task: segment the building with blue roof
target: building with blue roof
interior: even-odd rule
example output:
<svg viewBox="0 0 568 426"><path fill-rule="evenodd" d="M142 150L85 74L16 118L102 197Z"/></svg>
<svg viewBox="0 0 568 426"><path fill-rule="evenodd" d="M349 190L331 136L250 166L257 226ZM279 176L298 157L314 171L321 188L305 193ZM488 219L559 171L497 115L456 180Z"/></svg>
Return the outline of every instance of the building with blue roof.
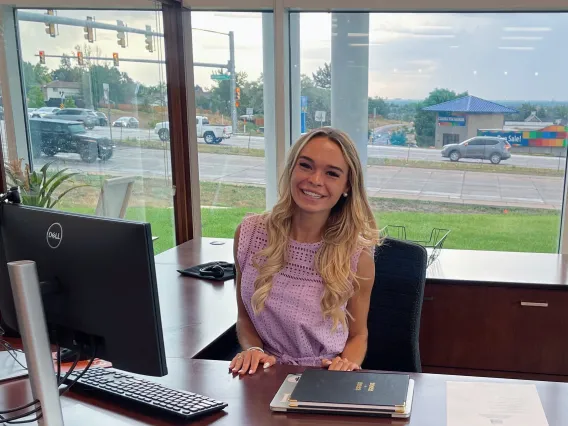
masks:
<svg viewBox="0 0 568 426"><path fill-rule="evenodd" d="M453 143L459 143L478 135L478 129L502 129L505 122L505 115L510 114L517 113L517 110L489 101L471 95L423 108L424 111L428 111L436 114L435 144L436 148L441 148L445 145Z"/></svg>

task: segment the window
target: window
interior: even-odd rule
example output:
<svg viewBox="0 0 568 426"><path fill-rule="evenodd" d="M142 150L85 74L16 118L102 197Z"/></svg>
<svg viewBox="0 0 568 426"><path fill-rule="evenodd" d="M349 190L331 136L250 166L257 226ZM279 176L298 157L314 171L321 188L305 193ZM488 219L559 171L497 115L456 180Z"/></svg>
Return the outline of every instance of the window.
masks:
<svg viewBox="0 0 568 426"><path fill-rule="evenodd" d="M263 25L272 19L272 13L234 12L204 12L192 12L193 52L199 161L202 235L208 237L233 237L236 227L247 213L264 211L266 206L265 144L273 142L265 139L264 117L265 102L273 102L264 98ZM254 120L240 118L246 114L254 115Z"/></svg>
<svg viewBox="0 0 568 426"><path fill-rule="evenodd" d="M157 11L99 10L48 10L48 14L62 19L54 24L41 21L47 10L19 9L16 15L20 45L20 64L29 119L29 139L33 168L37 170L48 165L48 178L63 169L76 174L61 184L54 194L59 198L54 208L86 214L106 215L104 206L127 203L126 218L151 223L156 253L175 246L170 153L169 143L158 136L160 124L168 121L163 39L162 16L157 3ZM119 197L113 197L111 186L105 193L102 186L117 184L116 177L131 178L132 190L124 190ZM55 118L62 121L58 131L48 126L35 127L35 122L48 124ZM8 148L16 152L18 158L26 158L28 152L13 146ZM91 32L84 29L87 23L96 23ZM96 24L113 25L113 29L97 28ZM117 121L118 117L127 117L127 125ZM16 162L10 166L17 170L24 166ZM147 34L136 33L130 30L147 30Z"/></svg>
<svg viewBox="0 0 568 426"><path fill-rule="evenodd" d="M444 134L443 137L443 145L460 143L459 142L459 135L449 134Z"/></svg>
<svg viewBox="0 0 568 426"><path fill-rule="evenodd" d="M291 82L297 81L300 87L291 86L291 100L298 89L302 99L292 106L292 115L298 115L302 132L328 124L345 130L355 141L366 169L367 191L380 226L397 225L406 227L408 239L427 241L435 227L451 230L443 248L540 252L557 252L559 240L568 126L568 91L564 83L563 66L550 66L550 59L565 43L567 13L327 13L293 12L290 21L299 21L297 33L290 25L291 56L301 58L290 66ZM477 136L504 138L511 146L496 151L475 140L449 154L444 146L462 142Z"/></svg>

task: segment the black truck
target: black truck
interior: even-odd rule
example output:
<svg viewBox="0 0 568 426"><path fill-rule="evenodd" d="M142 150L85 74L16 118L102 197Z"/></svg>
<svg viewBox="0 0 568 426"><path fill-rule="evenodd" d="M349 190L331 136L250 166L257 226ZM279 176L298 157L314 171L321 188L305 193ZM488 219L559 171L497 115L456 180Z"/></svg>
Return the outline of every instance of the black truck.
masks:
<svg viewBox="0 0 568 426"><path fill-rule="evenodd" d="M66 153L78 153L83 161L90 163L95 161L99 158L104 161L109 160L113 154L113 145L111 140L107 137L88 134L82 122L74 121L39 118L30 118L30 128L33 157L38 157L43 153L48 156L53 156L59 152Z"/></svg>

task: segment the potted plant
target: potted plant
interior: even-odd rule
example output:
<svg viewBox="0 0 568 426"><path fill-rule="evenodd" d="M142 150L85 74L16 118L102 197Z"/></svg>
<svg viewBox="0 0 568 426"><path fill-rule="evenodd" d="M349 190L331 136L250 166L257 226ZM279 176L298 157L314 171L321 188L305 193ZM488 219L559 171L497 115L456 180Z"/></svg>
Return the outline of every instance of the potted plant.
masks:
<svg viewBox="0 0 568 426"><path fill-rule="evenodd" d="M40 168L39 172L31 170L28 163L22 170L22 158L8 163L6 167L6 172L10 186L18 186L20 193L22 204L27 205L46 208L52 208L67 194L73 190L87 185L76 185L69 188L56 195L55 193L62 184L79 173L68 173L66 168L59 170L52 174L48 174L49 169L53 162L47 163Z"/></svg>

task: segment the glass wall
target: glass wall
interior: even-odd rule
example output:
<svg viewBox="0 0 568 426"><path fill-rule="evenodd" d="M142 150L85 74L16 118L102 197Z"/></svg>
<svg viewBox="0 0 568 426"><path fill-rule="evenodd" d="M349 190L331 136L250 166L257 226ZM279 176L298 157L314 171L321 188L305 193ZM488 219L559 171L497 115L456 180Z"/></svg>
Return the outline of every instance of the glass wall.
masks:
<svg viewBox="0 0 568 426"><path fill-rule="evenodd" d="M302 99L296 110L301 117L302 132L316 127L330 125L347 131L356 142L363 160L367 162L366 179L367 189L380 226L394 236L405 230L407 239L436 242L450 230L443 248L508 251L557 252L565 172L568 116L568 90L564 84L564 60L561 53L568 33L566 13L293 13L290 20L299 19L299 43L294 44L293 25L290 36L292 51L299 49L299 63L293 63L290 73L297 73ZM434 229L441 229L440 234L431 236Z"/></svg>
<svg viewBox="0 0 568 426"><path fill-rule="evenodd" d="M192 12L192 27L199 162L202 227L203 237L233 237L236 228L247 212L263 212L266 203L265 192L266 183L265 168L265 139L264 112L265 108L263 70L263 22L272 19L272 13L228 12Z"/></svg>
<svg viewBox="0 0 568 426"><path fill-rule="evenodd" d="M159 132L168 125L168 120L162 14L158 11L90 10L39 10L19 9L16 16L21 49L20 65L25 93L28 119L28 131L33 170L39 173L44 170L46 182L58 173L69 178L51 180L50 184L54 191L49 200L42 201L42 206L73 212L146 221L151 222L156 253L175 246L169 139ZM29 191L30 182L23 162L11 162L7 167L10 179ZM113 25L111 29L92 28L88 23ZM17 152L18 159L28 154Z"/></svg>

